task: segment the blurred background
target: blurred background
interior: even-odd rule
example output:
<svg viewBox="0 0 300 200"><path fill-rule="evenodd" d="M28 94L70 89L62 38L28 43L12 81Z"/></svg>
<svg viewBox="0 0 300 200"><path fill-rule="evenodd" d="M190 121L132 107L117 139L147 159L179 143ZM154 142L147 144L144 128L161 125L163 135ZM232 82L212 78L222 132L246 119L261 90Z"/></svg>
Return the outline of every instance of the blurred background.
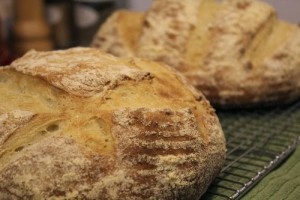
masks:
<svg viewBox="0 0 300 200"><path fill-rule="evenodd" d="M46 50L59 49L63 49L75 46L88 46L99 27L114 10L122 8L139 11L145 11L150 5L153 0L0 0L0 66L7 65L14 59L20 56L29 49ZM295 23L300 23L300 0L265 0L274 6L282 19Z"/></svg>

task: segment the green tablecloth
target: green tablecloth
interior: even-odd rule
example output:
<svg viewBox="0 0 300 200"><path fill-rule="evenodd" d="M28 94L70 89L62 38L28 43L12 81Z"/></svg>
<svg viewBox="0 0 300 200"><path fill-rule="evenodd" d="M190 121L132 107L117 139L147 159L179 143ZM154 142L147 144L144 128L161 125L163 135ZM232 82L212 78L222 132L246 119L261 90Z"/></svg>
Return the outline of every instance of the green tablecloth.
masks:
<svg viewBox="0 0 300 200"><path fill-rule="evenodd" d="M283 163L269 174L241 199L248 199L263 200L268 199L277 200L300 200L300 146L298 146L295 152Z"/></svg>

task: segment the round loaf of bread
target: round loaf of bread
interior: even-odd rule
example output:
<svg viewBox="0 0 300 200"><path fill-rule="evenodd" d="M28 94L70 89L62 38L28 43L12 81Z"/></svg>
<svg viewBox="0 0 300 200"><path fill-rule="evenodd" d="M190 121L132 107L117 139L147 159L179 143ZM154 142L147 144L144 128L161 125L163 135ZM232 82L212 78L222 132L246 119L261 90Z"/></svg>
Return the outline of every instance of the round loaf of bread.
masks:
<svg viewBox="0 0 300 200"><path fill-rule="evenodd" d="M154 0L152 5L146 13L138 13L126 11L118 11L110 17L95 36L91 45L118 56L135 56L163 62L175 68L188 78L191 84L201 91L213 105L225 107L250 107L260 105L268 105L288 103L300 97L300 29L297 25L288 23L278 19L275 10L265 2L258 0L224 0L220 2L213 0Z"/></svg>
<svg viewBox="0 0 300 200"><path fill-rule="evenodd" d="M213 109L201 93L195 91L173 70L161 64L137 59L121 59L90 48L73 48L73 49L49 52L41 52L31 51L15 61L9 66L0 69L0 199L142 199L197 199L204 193L211 182L220 171L224 162L225 154L225 139L217 117Z"/></svg>

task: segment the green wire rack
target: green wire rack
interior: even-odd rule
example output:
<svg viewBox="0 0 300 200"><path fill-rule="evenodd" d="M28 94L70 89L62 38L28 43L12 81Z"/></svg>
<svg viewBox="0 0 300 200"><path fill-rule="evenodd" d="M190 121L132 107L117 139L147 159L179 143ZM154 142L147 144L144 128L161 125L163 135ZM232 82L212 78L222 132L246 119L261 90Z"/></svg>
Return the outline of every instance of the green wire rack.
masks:
<svg viewBox="0 0 300 200"><path fill-rule="evenodd" d="M287 107L280 107L269 109L243 110L217 111L227 140L227 156L225 164L221 172L208 189L201 199L223 200L224 199L239 199L273 169L292 153L300 142L300 100Z"/></svg>

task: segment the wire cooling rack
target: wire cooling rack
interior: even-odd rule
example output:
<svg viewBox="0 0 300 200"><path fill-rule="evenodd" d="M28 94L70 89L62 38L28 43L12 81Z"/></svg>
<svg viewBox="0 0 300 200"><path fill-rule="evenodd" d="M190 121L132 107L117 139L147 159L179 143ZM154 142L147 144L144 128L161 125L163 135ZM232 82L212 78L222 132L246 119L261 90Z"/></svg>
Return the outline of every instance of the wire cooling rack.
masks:
<svg viewBox="0 0 300 200"><path fill-rule="evenodd" d="M221 200L226 199L239 199L257 183L288 156L292 153L300 142L300 100L288 107L280 108L253 110L247 110L221 111L217 112L221 122L227 141L227 156L225 164L221 172L201 199Z"/></svg>

